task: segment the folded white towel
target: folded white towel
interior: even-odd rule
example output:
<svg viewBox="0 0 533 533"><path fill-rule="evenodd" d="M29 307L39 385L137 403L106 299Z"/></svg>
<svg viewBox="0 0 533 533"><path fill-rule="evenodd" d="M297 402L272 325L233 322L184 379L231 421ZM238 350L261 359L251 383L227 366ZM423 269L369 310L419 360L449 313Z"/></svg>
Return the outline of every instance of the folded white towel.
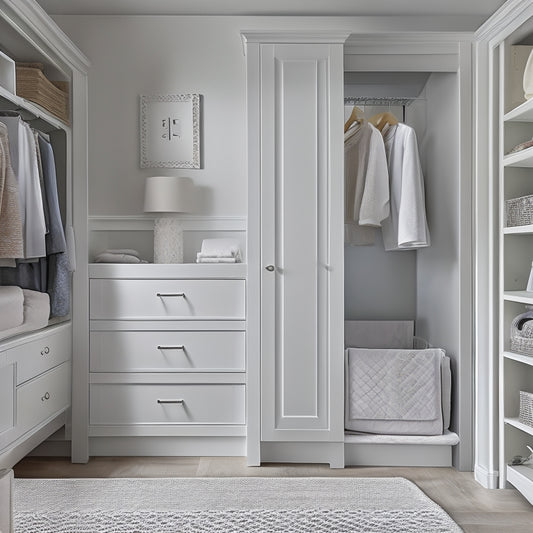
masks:
<svg viewBox="0 0 533 533"><path fill-rule="evenodd" d="M201 250L198 255L201 257L224 257L235 258L237 263L242 261L241 252L238 241L236 239L224 238L214 238L212 239L203 239Z"/></svg>
<svg viewBox="0 0 533 533"><path fill-rule="evenodd" d="M0 286L0 331L9 329L22 325L24 318L23 310L24 300L23 290L17 286Z"/></svg>
<svg viewBox="0 0 533 533"><path fill-rule="evenodd" d="M0 340L13 336L28 332L37 330L46 327L48 323L50 312L49 294L31 290L23 289L24 303L23 309L24 317L22 324L4 331L0 331Z"/></svg>
<svg viewBox="0 0 533 533"><path fill-rule="evenodd" d="M235 257L201 257L200 254L197 254L197 263L236 263L237 261Z"/></svg>
<svg viewBox="0 0 533 533"><path fill-rule="evenodd" d="M102 252L95 256L94 261L96 263L127 263L131 264L146 263L147 261L143 260L136 256L123 253Z"/></svg>

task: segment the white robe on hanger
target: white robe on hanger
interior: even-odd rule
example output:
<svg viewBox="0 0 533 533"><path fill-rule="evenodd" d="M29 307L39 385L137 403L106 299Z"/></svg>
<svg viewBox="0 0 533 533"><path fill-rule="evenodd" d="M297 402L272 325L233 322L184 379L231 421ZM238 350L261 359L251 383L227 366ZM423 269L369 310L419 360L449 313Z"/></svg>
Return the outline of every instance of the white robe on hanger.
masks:
<svg viewBox="0 0 533 533"><path fill-rule="evenodd" d="M381 222L389 216L389 180L384 143L380 132L373 125L363 120L350 128L345 134L344 140L345 152L345 243L356 245L374 244L375 228L381 226Z"/></svg>
<svg viewBox="0 0 533 533"><path fill-rule="evenodd" d="M390 178L390 216L382 223L382 231L385 250L398 250L425 247L430 246L430 237L426 217L424 189L424 180L420 163L416 134L414 129L404 124L400 123L389 127L385 134L385 147Z"/></svg>

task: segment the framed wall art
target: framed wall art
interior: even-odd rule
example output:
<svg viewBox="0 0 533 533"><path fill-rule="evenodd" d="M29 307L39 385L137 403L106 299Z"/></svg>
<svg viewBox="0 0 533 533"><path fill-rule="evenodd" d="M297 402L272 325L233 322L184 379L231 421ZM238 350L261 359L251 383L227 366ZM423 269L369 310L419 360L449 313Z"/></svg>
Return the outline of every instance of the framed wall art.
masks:
<svg viewBox="0 0 533 533"><path fill-rule="evenodd" d="M174 94L170 95L140 95L140 140L141 148L140 167L145 168L200 168L200 94Z"/></svg>

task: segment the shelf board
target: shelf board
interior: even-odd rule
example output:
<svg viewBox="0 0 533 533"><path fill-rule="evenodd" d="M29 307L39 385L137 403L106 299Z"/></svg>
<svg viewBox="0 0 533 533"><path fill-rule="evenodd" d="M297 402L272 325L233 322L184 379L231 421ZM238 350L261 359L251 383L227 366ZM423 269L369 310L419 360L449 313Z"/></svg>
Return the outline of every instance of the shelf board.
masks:
<svg viewBox="0 0 533 533"><path fill-rule="evenodd" d="M528 305L533 305L533 292L525 291L504 291L503 298L505 301L509 301L527 304Z"/></svg>
<svg viewBox="0 0 533 533"><path fill-rule="evenodd" d="M533 168L533 146L522 151L503 156L503 163L504 167L512 167Z"/></svg>
<svg viewBox="0 0 533 533"><path fill-rule="evenodd" d="M507 424L512 426L528 434L533 436L533 427L527 425L520 422L518 418L511 418L507 417L503 419L506 425Z"/></svg>
<svg viewBox="0 0 533 533"><path fill-rule="evenodd" d="M502 354L504 358L509 359L526 364L526 365L533 366L533 356L524 355L506 351Z"/></svg>
<svg viewBox="0 0 533 533"><path fill-rule="evenodd" d="M506 235L524 235L533 234L533 224L529 225L528 225L509 227L503 228L503 233Z"/></svg>
<svg viewBox="0 0 533 533"><path fill-rule="evenodd" d="M22 115L25 120L41 120L50 126L49 131L60 129L66 131L70 131L70 126L66 124L43 108L33 103L12 93L0 85L0 101L3 100L9 102L12 106L14 110L20 110ZM30 116L24 116L26 112Z"/></svg>
<svg viewBox="0 0 533 533"><path fill-rule="evenodd" d="M504 122L526 122L533 121L533 99L529 99L517 107L505 114L503 118Z"/></svg>
<svg viewBox="0 0 533 533"><path fill-rule="evenodd" d="M507 481L513 485L532 505L533 503L533 468L529 466L519 465L515 466L507 465Z"/></svg>

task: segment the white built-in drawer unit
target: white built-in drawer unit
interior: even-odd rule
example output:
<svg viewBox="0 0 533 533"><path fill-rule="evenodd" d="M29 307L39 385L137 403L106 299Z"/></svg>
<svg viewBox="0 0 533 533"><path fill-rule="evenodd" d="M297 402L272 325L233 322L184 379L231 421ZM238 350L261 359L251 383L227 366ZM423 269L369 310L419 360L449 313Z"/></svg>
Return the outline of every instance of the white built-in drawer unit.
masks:
<svg viewBox="0 0 533 533"><path fill-rule="evenodd" d="M144 424L245 424L245 410L244 385L238 384L123 384L92 384L90 394L90 424L100 425Z"/></svg>
<svg viewBox="0 0 533 533"><path fill-rule="evenodd" d="M72 330L70 322L46 328L23 336L4 340L0 345L0 467L11 466L40 442L59 429L65 422L65 413L71 402L71 376Z"/></svg>
<svg viewBox="0 0 533 533"><path fill-rule="evenodd" d="M92 279L90 285L90 319L219 319L245 320L245 280L193 279L156 279Z"/></svg>
<svg viewBox="0 0 533 533"><path fill-rule="evenodd" d="M232 372L245 371L245 331L136 331L120 330L118 331L91 331L90 336L90 362L91 372L158 372L209 371Z"/></svg>
<svg viewBox="0 0 533 533"><path fill-rule="evenodd" d="M161 265L157 264L127 265L90 265L90 384L89 405L90 435L95 438L118 437L156 437L164 436L205 438L212 454L217 454L218 439L232 438L241 439L245 436L245 393L246 389L245 330L245 265Z"/></svg>

